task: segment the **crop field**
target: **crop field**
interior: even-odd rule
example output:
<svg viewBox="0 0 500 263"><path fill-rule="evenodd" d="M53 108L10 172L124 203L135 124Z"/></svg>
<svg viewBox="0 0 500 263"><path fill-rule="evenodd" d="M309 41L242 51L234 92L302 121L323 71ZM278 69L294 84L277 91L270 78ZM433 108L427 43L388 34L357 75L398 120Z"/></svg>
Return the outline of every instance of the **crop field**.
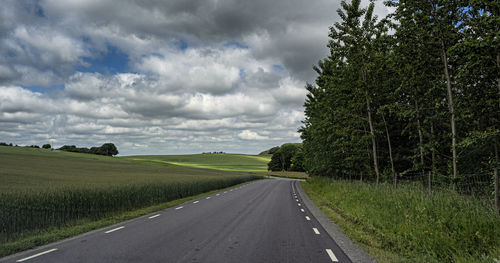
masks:
<svg viewBox="0 0 500 263"><path fill-rule="evenodd" d="M121 157L125 159L140 162L144 162L162 164L170 164L187 167L198 168L212 169L224 171L257 172L263 172L267 171L267 164L270 160L270 157L266 156L220 153L222 154L203 154L181 155L164 155L142 156L135 156Z"/></svg>
<svg viewBox="0 0 500 263"><path fill-rule="evenodd" d="M260 177L248 173L211 170L165 164L158 165L154 163L129 161L125 158L121 158L64 152L53 152L49 150L17 147L0 147L0 244L15 241L20 238L50 228L63 227L76 224L79 220L98 220L117 213L145 207L233 185L255 179Z"/></svg>

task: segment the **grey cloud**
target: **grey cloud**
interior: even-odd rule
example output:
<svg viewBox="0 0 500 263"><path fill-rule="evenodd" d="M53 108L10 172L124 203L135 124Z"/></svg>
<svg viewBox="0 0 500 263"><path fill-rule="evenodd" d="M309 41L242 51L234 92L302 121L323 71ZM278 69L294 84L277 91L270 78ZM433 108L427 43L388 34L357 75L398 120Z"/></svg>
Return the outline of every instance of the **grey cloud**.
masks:
<svg viewBox="0 0 500 263"><path fill-rule="evenodd" d="M335 20L339 1L265 0L250 1L222 0L124 1L4 0L0 13L0 140L20 144L40 144L49 142L55 146L70 144L88 147L111 141L118 146L122 154L141 153L187 153L220 150L231 152L256 153L264 149L287 142L301 141L296 132L303 118L304 83L315 78L311 66L328 54L326 47L328 28ZM127 55L132 73L105 74L76 72L75 68L82 66L93 69L84 58L100 58L106 56L110 45L118 48ZM37 93L19 86L49 86L63 83L64 90ZM380 17L388 10L379 7L375 10Z"/></svg>

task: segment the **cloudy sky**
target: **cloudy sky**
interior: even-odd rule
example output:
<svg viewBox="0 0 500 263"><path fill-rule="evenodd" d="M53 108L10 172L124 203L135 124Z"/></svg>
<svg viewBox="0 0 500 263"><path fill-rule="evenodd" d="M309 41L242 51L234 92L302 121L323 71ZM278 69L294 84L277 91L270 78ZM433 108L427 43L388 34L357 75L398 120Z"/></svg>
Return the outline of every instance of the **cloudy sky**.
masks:
<svg viewBox="0 0 500 263"><path fill-rule="evenodd" d="M122 155L192 153L215 151L255 153L286 142L300 142L300 137L297 131L304 116L302 107L306 93L304 87L306 82L314 82L315 74L311 66L327 55L328 27L338 20L336 12L340 5L339 0L167 0L38 0L3 0L0 14L0 141L22 145L49 143L56 147L66 144L89 147L114 142ZM377 3L377 14L382 17L387 12L381 3Z"/></svg>

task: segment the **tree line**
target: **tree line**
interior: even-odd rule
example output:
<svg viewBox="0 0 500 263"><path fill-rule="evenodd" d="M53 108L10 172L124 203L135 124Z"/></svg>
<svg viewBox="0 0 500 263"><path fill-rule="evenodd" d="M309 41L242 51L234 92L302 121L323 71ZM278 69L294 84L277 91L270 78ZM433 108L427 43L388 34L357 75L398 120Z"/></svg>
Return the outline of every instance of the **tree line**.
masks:
<svg viewBox="0 0 500 263"><path fill-rule="evenodd" d="M483 0L462 1L458 0L444 1L440 0L418 1L409 0L385 1L386 5L394 8L394 12L380 19L374 15L374 4L372 0L367 7L360 7L360 0L342 1L341 8L337 12L341 20L330 27L328 48L331 54L313 67L318 74L314 85L306 84L308 94L304 104L306 117L299 131L303 140L304 165L309 174L339 178L364 178L376 182L396 180L405 176L429 174L456 189L458 184L471 177L482 177L490 182L495 173L498 186L500 119L500 80L499 76L500 58L499 50L500 44L500 2Z"/></svg>
<svg viewBox="0 0 500 263"><path fill-rule="evenodd" d="M272 154L271 160L268 164L268 170L273 171L304 171L303 161L304 159L304 154L302 150L302 143L286 143L280 146L277 146L262 152L258 155L265 155Z"/></svg>
<svg viewBox="0 0 500 263"><path fill-rule="evenodd" d="M71 152L84 153L100 155L111 156L117 155L119 153L117 147L112 143L104 143L102 146L98 147L91 147L90 149L85 147L77 147L74 145L65 145L57 149L58 150ZM20 147L17 145L13 145L12 143L0 142L0 146ZM43 144L41 148L44 149L52 149L52 146L49 144ZM25 146L23 147L34 148L40 148L40 146L36 145L31 145L29 146Z"/></svg>
<svg viewBox="0 0 500 263"><path fill-rule="evenodd" d="M59 148L58 150L66 151L70 152L85 153L100 155L111 156L117 155L119 153L117 147L112 143L104 143L102 146L98 147L91 147L90 149L85 147L77 147L74 145L65 145Z"/></svg>

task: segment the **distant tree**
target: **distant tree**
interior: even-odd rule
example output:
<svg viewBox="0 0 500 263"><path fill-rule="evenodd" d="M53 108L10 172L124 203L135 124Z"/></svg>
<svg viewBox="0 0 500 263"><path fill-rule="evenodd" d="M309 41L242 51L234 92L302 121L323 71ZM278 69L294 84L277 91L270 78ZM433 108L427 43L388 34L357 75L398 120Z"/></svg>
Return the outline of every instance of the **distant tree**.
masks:
<svg viewBox="0 0 500 263"><path fill-rule="evenodd" d="M273 147L264 151L260 152L259 155L264 155L273 154L279 150L280 148L280 146L277 146Z"/></svg>
<svg viewBox="0 0 500 263"><path fill-rule="evenodd" d="M268 170L271 171L281 171L282 167L281 160L279 155L276 154L271 157L271 161L268 164Z"/></svg>
<svg viewBox="0 0 500 263"><path fill-rule="evenodd" d="M268 165L268 170L275 171L290 171L292 164L292 159L296 153L302 151L302 145L298 143L286 143L281 146L278 151L274 152Z"/></svg>
<svg viewBox="0 0 500 263"><path fill-rule="evenodd" d="M280 148L280 146L274 146L276 147L272 147L272 148L268 150L268 154L273 154L279 150Z"/></svg>
<svg viewBox="0 0 500 263"><path fill-rule="evenodd" d="M72 152L76 152L76 146L74 145L65 145L61 147L57 150Z"/></svg>
<svg viewBox="0 0 500 263"><path fill-rule="evenodd" d="M41 147L44 149L51 149L51 145L49 144L45 144Z"/></svg>
<svg viewBox="0 0 500 263"><path fill-rule="evenodd" d="M116 146L112 143L104 143L100 148L100 149L102 155L113 156L118 154L119 153Z"/></svg>
<svg viewBox="0 0 500 263"><path fill-rule="evenodd" d="M293 171L298 171L302 172L305 171L304 164L304 154L302 150L301 149L297 151L296 151L295 155L292 157L291 162L291 166L290 170Z"/></svg>
<svg viewBox="0 0 500 263"><path fill-rule="evenodd" d="M0 146L8 146L8 144L4 142L0 142Z"/></svg>

